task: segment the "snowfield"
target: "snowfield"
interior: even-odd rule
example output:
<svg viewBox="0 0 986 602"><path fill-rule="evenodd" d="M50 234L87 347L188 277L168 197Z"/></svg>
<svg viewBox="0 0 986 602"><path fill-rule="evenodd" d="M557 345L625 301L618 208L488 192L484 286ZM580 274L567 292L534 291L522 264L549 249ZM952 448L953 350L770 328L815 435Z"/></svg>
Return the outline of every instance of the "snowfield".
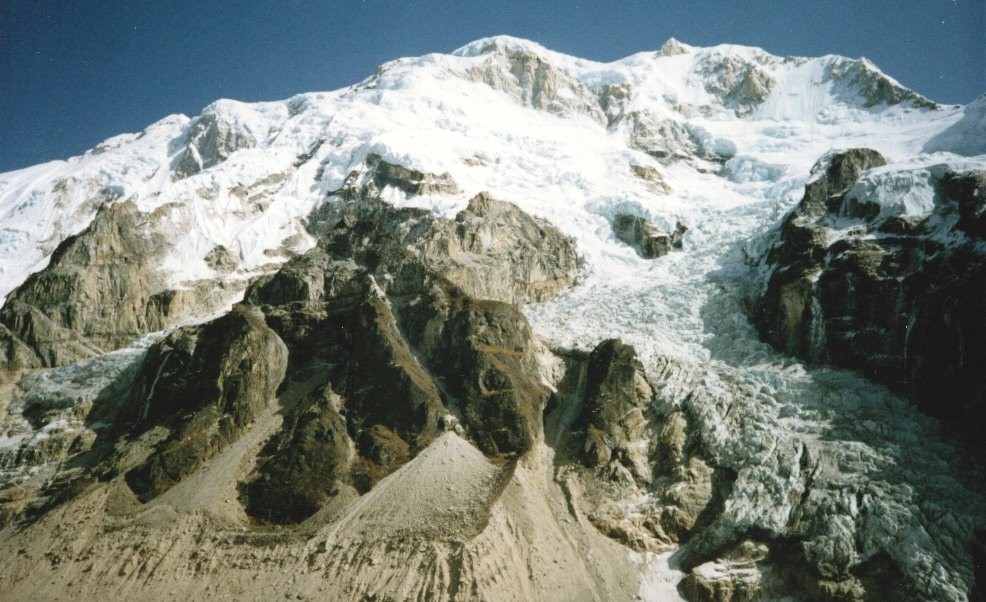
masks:
<svg viewBox="0 0 986 602"><path fill-rule="evenodd" d="M234 278L246 279L315 244L304 220L375 153L388 162L434 174L448 173L459 192L411 196L391 186L381 191L385 200L453 216L482 190L549 221L573 238L583 266L577 285L552 301L524 308L535 332L555 346L588 350L605 338L619 338L636 348L659 389L659 403L682 407L700 425L706 454L738 475L723 515L712 529L756 528L783 534L804 487L803 456L819 460L811 501L816 532L802 532L810 557L854 564L884 553L908 569L906 576L927 599L962 600L974 578L967 543L973 530L986 528L982 468L939 437L937 423L883 387L847 372L804 366L761 342L746 316L747 303L760 284L749 260L766 245L772 228L800 200L813 163L833 150L867 146L887 156L889 165L869 171L851 191L861 200L874 200L888 216L929 214L936 199L930 176L946 169L986 169L986 145L982 144L983 97L968 107L935 107L913 94L897 104L869 103L859 79L883 77L873 64L838 57L782 58L736 45L697 49L671 41L663 49L604 64L564 56L523 40L501 37L476 41L448 55L436 54L390 62L365 81L337 92L304 94L279 102L247 104L222 99L203 110L239 134L237 145L212 166L199 145L188 151L190 129L203 117L168 116L139 134L117 135L81 156L0 175L0 300L46 263L60 241L85 229L101 204L133 199L143 212L161 211L175 242L161 268L175 288L218 275L203 259L216 245L224 245L240 260ZM614 236L610 222L620 212L639 215L670 232L679 221L689 225L683 249L656 260L644 259ZM661 160L633 141L635 114L653 125L672 120L690 135L681 160ZM84 396L88 380L58 377L86 367L56 369L36 383L52 403ZM640 586L644 599L661 599L671 589L657 568ZM16 447L32 436L22 424L19 434L0 434L0 446ZM174 170L189 151L200 171L178 179ZM668 191L641 177L634 166L653 168ZM512 53L538 57L539 63L510 63ZM667 557L640 557L638 562L668 563ZM614 99L603 108L598 97Z"/></svg>

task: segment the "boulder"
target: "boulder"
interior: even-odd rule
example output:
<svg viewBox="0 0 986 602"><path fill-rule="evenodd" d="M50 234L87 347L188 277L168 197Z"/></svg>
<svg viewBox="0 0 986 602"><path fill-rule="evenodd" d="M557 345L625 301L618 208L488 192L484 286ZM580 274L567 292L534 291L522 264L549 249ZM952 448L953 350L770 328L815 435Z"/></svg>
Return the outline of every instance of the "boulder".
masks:
<svg viewBox="0 0 986 602"><path fill-rule="evenodd" d="M642 258L657 258L665 255L673 249L681 249L684 235L688 231L688 226L682 222L678 222L673 233L664 232L643 218L635 215L624 213L617 213L613 222L614 233L618 239L635 248Z"/></svg>

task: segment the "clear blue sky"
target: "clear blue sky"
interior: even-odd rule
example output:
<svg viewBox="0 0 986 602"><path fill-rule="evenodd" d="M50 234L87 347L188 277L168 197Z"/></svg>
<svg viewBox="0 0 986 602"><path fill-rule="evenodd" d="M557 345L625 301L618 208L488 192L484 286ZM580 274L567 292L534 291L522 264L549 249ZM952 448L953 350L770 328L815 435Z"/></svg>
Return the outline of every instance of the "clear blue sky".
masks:
<svg viewBox="0 0 986 602"><path fill-rule="evenodd" d="M137 131L169 113L195 114L213 100L224 97L248 101L282 99L301 92L336 89L365 78L378 64L398 57L450 51L474 39L502 33L531 39L558 51L604 61L659 47L670 36L696 46L731 43L759 46L777 55L815 56L829 53L868 57L903 84L939 102L966 104L986 89L986 0L817 0L810 2L763 0L644 2L559 2L425 1L421 2L265 0L232 2L215 0L0 0L0 172L78 154L117 133Z"/></svg>

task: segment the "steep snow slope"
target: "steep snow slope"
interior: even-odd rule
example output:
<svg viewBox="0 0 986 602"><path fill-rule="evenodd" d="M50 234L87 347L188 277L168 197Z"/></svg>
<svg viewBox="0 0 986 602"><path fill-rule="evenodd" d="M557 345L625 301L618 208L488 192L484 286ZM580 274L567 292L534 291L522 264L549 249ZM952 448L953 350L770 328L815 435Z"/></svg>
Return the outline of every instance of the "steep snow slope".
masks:
<svg viewBox="0 0 986 602"><path fill-rule="evenodd" d="M859 194L883 197L884 212L926 212L934 197L926 173L941 166L986 168L986 155L974 142L981 120L981 101L964 109L940 107L901 87L869 63L831 56L813 59L774 57L758 49L733 46L694 48L670 40L661 50L603 64L561 55L527 41L501 37L476 41L450 54L391 61L365 81L341 91L300 95L281 102L253 104L219 100L197 117L169 116L138 135L115 136L81 157L0 175L0 299L45 263L59 241L84 229L102 203L133 199L143 212L157 211L175 244L160 268L176 288L215 276L246 280L314 244L306 225L310 212L342 189L371 154L401 167L450 176L458 192L413 195L391 185L380 192L392 204L420 206L451 217L479 191L487 191L555 224L573 238L585 265L578 286L553 301L525 309L536 331L560 347L588 349L604 338L619 337L637 348L649 373L662 383L661 403L683 408L700 424L707 453L738 476L715 531L761 530L782 534L804 486L804 458L815 458L816 532L802 533L820 561L858 563L885 553L907 568L913 590L931 599L963 599L973 580L968 534L986 526L982 492L974 490L981 470L939 440L934 423L883 388L846 373L802 367L760 342L745 316L746 295L756 284L745 261L757 249L758 241L800 197L813 162L832 149L866 146L880 151L892 164L868 174ZM620 211L639 215L670 232L678 221L690 224L683 251L649 262L614 237L610 223ZM231 250L239 269L223 277L204 259L218 244ZM660 150L640 131L659 130ZM852 558L831 558L848 545ZM20 445L28 435L0 442Z"/></svg>

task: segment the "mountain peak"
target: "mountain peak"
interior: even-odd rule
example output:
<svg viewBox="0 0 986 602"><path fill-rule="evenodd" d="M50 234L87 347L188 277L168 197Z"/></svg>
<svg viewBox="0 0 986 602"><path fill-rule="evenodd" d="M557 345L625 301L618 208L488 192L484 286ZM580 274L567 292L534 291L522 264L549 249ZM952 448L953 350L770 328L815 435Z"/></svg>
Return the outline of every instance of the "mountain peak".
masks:
<svg viewBox="0 0 986 602"><path fill-rule="evenodd" d="M675 38L671 37L660 47L659 54L662 56L674 56L688 53L690 47L685 46Z"/></svg>
<svg viewBox="0 0 986 602"><path fill-rule="evenodd" d="M863 58L781 58L748 46L690 47L672 38L660 48L607 63L575 58L512 36L494 36L445 53L392 60L363 81L340 90L256 104L219 99L196 116L171 115L139 133L113 137L83 156L0 175L0 301L0 568L0 599L223 597L247 599L672 599L715 595L820 597L849 590L860 599L967 599L986 499L973 471L918 408L871 378L925 396L929 410L986 425L986 401L964 394L984 391L981 282L985 282L986 98L963 109L917 110L915 97ZM816 371L815 364L828 361L861 373Z"/></svg>
<svg viewBox="0 0 986 602"><path fill-rule="evenodd" d="M455 50L450 54L457 56L469 57L482 55L497 49L520 51L536 54L558 54L535 42L522 38L502 34L478 39Z"/></svg>

